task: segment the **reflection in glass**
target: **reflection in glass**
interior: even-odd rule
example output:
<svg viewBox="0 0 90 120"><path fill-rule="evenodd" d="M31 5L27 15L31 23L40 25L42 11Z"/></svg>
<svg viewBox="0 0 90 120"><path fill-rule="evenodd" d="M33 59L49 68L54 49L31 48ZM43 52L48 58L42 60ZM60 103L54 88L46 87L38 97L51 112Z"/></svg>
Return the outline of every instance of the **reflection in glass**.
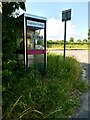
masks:
<svg viewBox="0 0 90 120"><path fill-rule="evenodd" d="M40 72L44 72L44 55L42 54L36 54L34 55L28 55L28 67L33 67L39 70Z"/></svg>
<svg viewBox="0 0 90 120"><path fill-rule="evenodd" d="M34 30L30 30L28 27L27 34L27 46L28 50L37 49L42 49L43 51L44 47L44 35L41 34L45 32L43 32L44 30L45 29Z"/></svg>

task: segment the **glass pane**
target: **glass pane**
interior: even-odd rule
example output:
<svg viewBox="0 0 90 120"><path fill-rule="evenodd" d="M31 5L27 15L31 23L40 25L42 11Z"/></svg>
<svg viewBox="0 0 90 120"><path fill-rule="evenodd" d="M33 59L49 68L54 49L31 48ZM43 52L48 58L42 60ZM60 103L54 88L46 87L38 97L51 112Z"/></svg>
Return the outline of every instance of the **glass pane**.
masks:
<svg viewBox="0 0 90 120"><path fill-rule="evenodd" d="M20 61L24 64L24 55L22 54L18 54L18 57Z"/></svg>
<svg viewBox="0 0 90 120"><path fill-rule="evenodd" d="M34 55L28 55L28 67L32 66L34 63Z"/></svg>
<svg viewBox="0 0 90 120"><path fill-rule="evenodd" d="M43 51L44 47L44 28L41 28L37 27L39 28L33 27L28 26L27 29L27 44L28 50L37 49L42 49Z"/></svg>
<svg viewBox="0 0 90 120"><path fill-rule="evenodd" d="M39 70L39 71L43 73L44 71L44 54L37 54L36 56L35 54L35 59L34 64L35 68Z"/></svg>
<svg viewBox="0 0 90 120"><path fill-rule="evenodd" d="M28 67L34 67L34 68L39 70L40 72L44 72L44 54L37 54L35 55L28 55Z"/></svg>
<svg viewBox="0 0 90 120"><path fill-rule="evenodd" d="M42 49L43 51L44 47L44 29L39 30L35 31L39 33L36 39L36 49Z"/></svg>

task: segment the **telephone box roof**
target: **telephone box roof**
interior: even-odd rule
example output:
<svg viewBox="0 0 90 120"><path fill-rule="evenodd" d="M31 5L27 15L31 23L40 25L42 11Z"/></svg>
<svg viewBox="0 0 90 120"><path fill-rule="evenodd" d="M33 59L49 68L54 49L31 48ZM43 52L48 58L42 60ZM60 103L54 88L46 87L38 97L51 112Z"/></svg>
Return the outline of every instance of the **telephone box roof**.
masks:
<svg viewBox="0 0 90 120"><path fill-rule="evenodd" d="M27 13L22 14L25 16L23 17L28 17L38 19L47 21L46 20L48 19L46 17L36 16L38 15L34 15Z"/></svg>

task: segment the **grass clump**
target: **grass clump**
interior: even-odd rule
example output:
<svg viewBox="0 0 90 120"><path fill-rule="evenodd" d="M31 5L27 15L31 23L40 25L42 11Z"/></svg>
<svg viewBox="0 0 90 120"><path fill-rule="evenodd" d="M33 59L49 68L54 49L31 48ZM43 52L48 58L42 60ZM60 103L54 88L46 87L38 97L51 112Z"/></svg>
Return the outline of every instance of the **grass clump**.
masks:
<svg viewBox="0 0 90 120"><path fill-rule="evenodd" d="M29 69L26 71L23 70L25 69L18 70L17 72L13 72L8 78L7 82L3 84L3 120L19 120L23 119L27 120L31 118L37 118L42 119L49 118L53 119L60 118L65 118L71 116L73 113L74 115L74 109L78 107L80 107L80 101L78 96L79 94L79 92L83 92L87 90L87 87L85 83L80 80L81 70L79 63L73 58L71 57L67 57L65 62L64 60L63 62L63 57L52 54L48 54L47 65L47 71L46 75L42 76L38 71L33 69ZM6 78L4 76L4 82Z"/></svg>

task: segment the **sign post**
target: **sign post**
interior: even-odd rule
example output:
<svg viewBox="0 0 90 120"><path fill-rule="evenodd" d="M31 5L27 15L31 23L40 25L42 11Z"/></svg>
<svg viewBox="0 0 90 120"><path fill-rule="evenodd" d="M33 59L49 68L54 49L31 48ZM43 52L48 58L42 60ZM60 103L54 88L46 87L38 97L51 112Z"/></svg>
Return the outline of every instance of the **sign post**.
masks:
<svg viewBox="0 0 90 120"><path fill-rule="evenodd" d="M66 10L62 11L62 22L65 22L64 31L64 53L63 58L64 56L64 60L65 62L65 57L66 45L66 21L71 20L71 9Z"/></svg>
<svg viewBox="0 0 90 120"><path fill-rule="evenodd" d="M65 62L65 57L66 45L66 20L65 20L64 33L64 60Z"/></svg>

